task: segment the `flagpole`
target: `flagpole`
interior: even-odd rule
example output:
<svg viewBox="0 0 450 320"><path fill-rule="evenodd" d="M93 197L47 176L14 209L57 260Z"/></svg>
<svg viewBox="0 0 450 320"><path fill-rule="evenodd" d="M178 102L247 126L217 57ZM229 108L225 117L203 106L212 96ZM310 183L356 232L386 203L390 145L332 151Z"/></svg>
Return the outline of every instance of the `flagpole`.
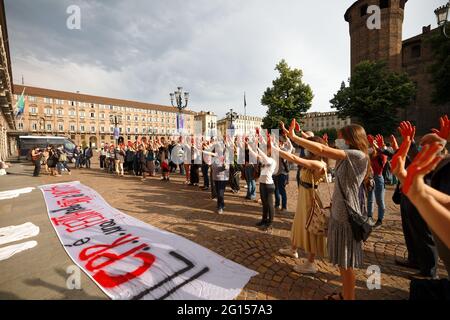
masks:
<svg viewBox="0 0 450 320"><path fill-rule="evenodd" d="M246 94L244 91L244 117L245 137L247 134L247 121L246 106Z"/></svg>

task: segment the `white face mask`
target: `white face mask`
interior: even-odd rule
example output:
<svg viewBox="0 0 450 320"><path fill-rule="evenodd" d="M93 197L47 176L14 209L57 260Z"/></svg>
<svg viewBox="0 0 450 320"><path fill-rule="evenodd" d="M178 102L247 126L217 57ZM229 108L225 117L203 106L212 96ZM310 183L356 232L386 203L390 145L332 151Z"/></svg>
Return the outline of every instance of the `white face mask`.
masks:
<svg viewBox="0 0 450 320"><path fill-rule="evenodd" d="M346 143L344 139L336 139L335 142L336 147L339 149L344 150L348 150L349 148L349 147Z"/></svg>

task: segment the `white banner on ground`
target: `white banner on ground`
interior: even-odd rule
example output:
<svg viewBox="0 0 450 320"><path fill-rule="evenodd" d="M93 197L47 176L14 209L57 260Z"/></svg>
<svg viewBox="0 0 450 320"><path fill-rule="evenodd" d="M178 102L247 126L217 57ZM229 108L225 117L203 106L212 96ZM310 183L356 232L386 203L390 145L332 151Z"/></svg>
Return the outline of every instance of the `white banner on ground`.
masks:
<svg viewBox="0 0 450 320"><path fill-rule="evenodd" d="M109 205L97 192L78 182L44 185L39 187L43 193L51 221L65 249L71 258L112 299L160 299L193 300L197 299L228 300L237 297L250 278L257 273L231 261L191 241L171 233L156 228L121 212Z"/></svg>

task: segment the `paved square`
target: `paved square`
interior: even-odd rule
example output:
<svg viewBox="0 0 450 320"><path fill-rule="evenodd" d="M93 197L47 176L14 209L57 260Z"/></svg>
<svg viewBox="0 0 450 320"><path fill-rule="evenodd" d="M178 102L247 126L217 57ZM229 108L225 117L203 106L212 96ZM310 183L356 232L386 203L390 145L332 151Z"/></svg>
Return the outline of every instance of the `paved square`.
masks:
<svg viewBox="0 0 450 320"><path fill-rule="evenodd" d="M183 184L184 178L178 174L173 175L169 183L152 178L143 183L138 177L128 176L121 178L93 169L72 170L72 174L59 177L42 176L38 178L31 178L32 167L27 164L15 164L11 170L13 174L1 177L0 191L67 181L78 181L96 190L114 207L149 224L185 237L259 273L256 277L252 278L237 299L321 299L327 294L340 290L340 277L337 269L324 260L318 262L319 272L313 276L300 275L292 270L297 260L281 256L278 252L280 248L289 246L289 235L297 198L295 172L291 172L291 180L288 186L288 214L276 215L272 234L265 233L255 227L261 216L261 205L245 200L243 184L239 195L227 191L225 198L226 205L225 214L219 215L215 212L216 202L210 199L210 193ZM100 289L82 272L82 290L69 290L66 285L67 277L66 269L73 264L62 247L49 221L41 192L36 189L32 193L13 199L0 201L0 226L16 225L31 221L42 229L40 234L31 240L38 240L38 246L0 262L0 299L107 299ZM386 194L387 210L384 226L373 234L365 246L365 268L357 271L357 299L409 299L409 281L406 276L414 272L394 265L394 257L405 257L405 249L398 206L391 202L393 188L389 187ZM371 265L379 265L382 274L380 290L368 290L366 269ZM439 276L445 276L443 265L439 265ZM99 167L94 163L93 168Z"/></svg>

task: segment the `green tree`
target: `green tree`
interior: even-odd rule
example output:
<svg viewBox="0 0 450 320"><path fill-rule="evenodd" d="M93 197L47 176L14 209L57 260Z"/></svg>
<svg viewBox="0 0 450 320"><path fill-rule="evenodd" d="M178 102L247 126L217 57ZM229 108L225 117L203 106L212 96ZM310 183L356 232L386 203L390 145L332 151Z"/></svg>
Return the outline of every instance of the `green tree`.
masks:
<svg viewBox="0 0 450 320"><path fill-rule="evenodd" d="M399 109L403 109L411 102L415 95L416 90L414 84L406 74L391 72L386 66L385 62L379 61L375 62L369 61L364 61L355 67L354 71L347 87L343 81L339 90L331 101L332 107L336 109L340 118L344 119L348 117L354 119L364 127L368 133L376 134L380 133L386 136L394 132L399 122L398 115Z"/></svg>
<svg viewBox="0 0 450 320"><path fill-rule="evenodd" d="M313 97L313 93L309 85L302 82L303 72L299 69L291 69L284 59L276 66L275 70L279 72L279 77L272 82L273 86L266 89L261 101L262 105L267 106L268 110L266 115L263 120L263 128L268 129L279 128L279 122L282 121L286 123L290 122L294 118L300 121L302 116L311 106Z"/></svg>
<svg viewBox="0 0 450 320"><path fill-rule="evenodd" d="M434 58L434 62L430 69L432 79L431 81L434 87L432 94L432 99L433 103L438 105L450 102L450 39L446 38L441 32L439 32L430 37L429 42L431 46Z"/></svg>

